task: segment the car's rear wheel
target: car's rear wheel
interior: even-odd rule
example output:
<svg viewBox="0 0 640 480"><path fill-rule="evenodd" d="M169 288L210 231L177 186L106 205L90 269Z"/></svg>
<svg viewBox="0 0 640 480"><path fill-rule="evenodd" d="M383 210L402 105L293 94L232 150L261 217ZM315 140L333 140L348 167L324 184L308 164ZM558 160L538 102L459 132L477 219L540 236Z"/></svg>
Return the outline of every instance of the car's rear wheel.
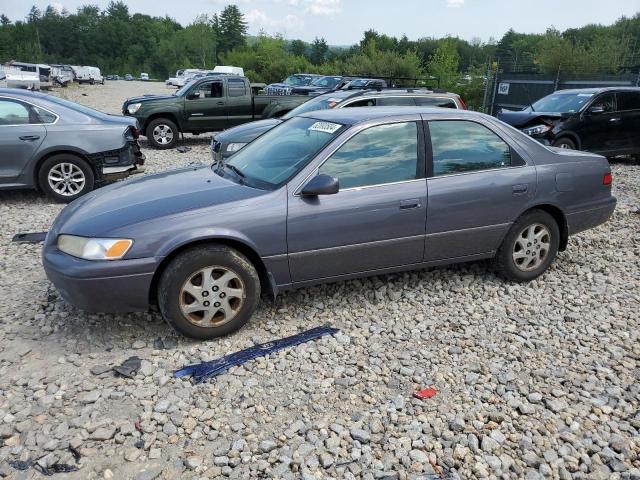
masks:
<svg viewBox="0 0 640 480"><path fill-rule="evenodd" d="M546 271L556 256L559 248L560 238L560 231L556 220L549 214L542 210L533 210L521 216L510 229L496 255L496 264L498 272L509 280L523 282L535 279Z"/></svg>
<svg viewBox="0 0 640 480"><path fill-rule="evenodd" d="M40 188L50 197L57 201L67 203L93 190L95 181L94 173L90 165L84 159L68 154L59 154L50 157L43 162L38 172L38 180Z"/></svg>
<svg viewBox="0 0 640 480"><path fill-rule="evenodd" d="M558 148L576 150L576 145L575 143L572 139L565 137L557 139L553 142L553 146Z"/></svg>
<svg viewBox="0 0 640 480"><path fill-rule="evenodd" d="M236 250L220 245L210 245L192 248L176 256L162 273L158 286L158 305L163 318L180 333L188 337L204 340L226 335L239 329L249 320L258 305L260 294L260 281L256 269L246 257Z"/></svg>
<svg viewBox="0 0 640 480"><path fill-rule="evenodd" d="M179 132L175 123L168 119L164 118L158 118L150 122L146 130L146 136L149 142L154 148L161 149L169 149L173 148L177 145L179 138Z"/></svg>

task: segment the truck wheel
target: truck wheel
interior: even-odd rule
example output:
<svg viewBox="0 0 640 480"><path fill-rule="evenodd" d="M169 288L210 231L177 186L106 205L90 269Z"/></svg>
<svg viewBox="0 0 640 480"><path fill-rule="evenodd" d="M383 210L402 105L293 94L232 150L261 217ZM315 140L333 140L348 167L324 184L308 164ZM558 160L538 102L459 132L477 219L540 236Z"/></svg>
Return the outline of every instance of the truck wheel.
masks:
<svg viewBox="0 0 640 480"><path fill-rule="evenodd" d="M169 149L173 148L177 145L179 138L179 132L175 123L168 119L164 118L157 118L150 122L146 130L146 136L150 144L157 149Z"/></svg>
<svg viewBox="0 0 640 480"><path fill-rule="evenodd" d="M576 145L574 141L566 137L563 137L553 142L553 146L558 148L575 150L576 149Z"/></svg>
<svg viewBox="0 0 640 480"><path fill-rule="evenodd" d="M518 282L531 281L544 273L548 268L556 256L559 248L560 236L560 231L557 223L551 215L544 211L536 209L522 215L511 227L498 251L495 259L498 272L507 279Z"/></svg>
<svg viewBox="0 0 640 480"><path fill-rule="evenodd" d="M210 245L192 248L176 256L162 273L158 286L158 305L163 318L179 332L188 337L204 340L226 335L239 329L249 320L258 305L260 294L260 281L256 269L246 257L237 251L222 245Z"/></svg>
<svg viewBox="0 0 640 480"><path fill-rule="evenodd" d="M90 165L84 159L68 154L59 154L51 157L44 161L38 172L38 179L40 188L50 197L59 202L68 203L94 189L94 174Z"/></svg>

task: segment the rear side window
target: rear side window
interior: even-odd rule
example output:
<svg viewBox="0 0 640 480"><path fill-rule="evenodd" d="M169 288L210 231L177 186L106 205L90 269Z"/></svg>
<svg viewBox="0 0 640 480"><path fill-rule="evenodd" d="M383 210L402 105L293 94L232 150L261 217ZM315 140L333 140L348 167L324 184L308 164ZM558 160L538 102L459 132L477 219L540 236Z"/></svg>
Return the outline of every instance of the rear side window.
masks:
<svg viewBox="0 0 640 480"><path fill-rule="evenodd" d="M48 111L38 107L35 106L33 107L40 121L39 123L48 124L54 123L55 122L57 117L52 113Z"/></svg>
<svg viewBox="0 0 640 480"><path fill-rule="evenodd" d="M361 100L355 101L344 106L344 108L353 107L369 107L376 106L376 99L365 99Z"/></svg>
<svg viewBox="0 0 640 480"><path fill-rule="evenodd" d="M450 98L434 97L430 97L423 96L414 98L418 106L436 107L447 108L452 108L456 110L457 106L454 100Z"/></svg>
<svg viewBox="0 0 640 480"><path fill-rule="evenodd" d="M377 106L417 106L412 97L390 97L386 98L382 97L377 100Z"/></svg>
<svg viewBox="0 0 640 480"><path fill-rule="evenodd" d="M246 95L246 84L243 80L239 79L228 79L228 97L237 97Z"/></svg>
<svg viewBox="0 0 640 480"><path fill-rule="evenodd" d="M24 125L36 122L30 122L30 113L28 107L20 102L4 99L0 99L0 126L5 125Z"/></svg>
<svg viewBox="0 0 640 480"><path fill-rule="evenodd" d="M632 92L618 92L617 95L618 109L619 111L636 110L640 110L640 93Z"/></svg>
<svg viewBox="0 0 640 480"><path fill-rule="evenodd" d="M430 121L429 126L433 156L433 175L436 176L508 167L512 165L511 151L509 146L498 136L488 128L475 122L453 120L451 121Z"/></svg>
<svg viewBox="0 0 640 480"><path fill-rule="evenodd" d="M320 168L320 173L332 176L339 180L341 189L377 185L410 180L418 178L418 130L415 122L408 122L371 127L355 135L337 150Z"/></svg>

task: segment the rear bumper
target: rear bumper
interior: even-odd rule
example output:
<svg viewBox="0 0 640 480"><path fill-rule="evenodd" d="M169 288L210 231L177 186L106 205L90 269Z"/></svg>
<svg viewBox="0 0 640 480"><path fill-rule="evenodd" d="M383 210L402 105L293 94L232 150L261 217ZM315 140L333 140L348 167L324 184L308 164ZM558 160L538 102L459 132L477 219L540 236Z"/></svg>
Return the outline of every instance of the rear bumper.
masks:
<svg viewBox="0 0 640 480"><path fill-rule="evenodd" d="M43 265L47 276L65 300L81 309L92 312L119 313L137 311L145 311L149 309L149 297L152 280L157 266L157 260L152 258L100 262L83 260L65 254L52 245L48 245L43 252Z"/></svg>
<svg viewBox="0 0 640 480"><path fill-rule="evenodd" d="M606 222L612 215L615 209L617 202L616 198L612 196L600 205L594 206L588 209L566 214L569 236L597 226Z"/></svg>
<svg viewBox="0 0 640 480"><path fill-rule="evenodd" d="M143 165L146 159L139 146L137 140L131 140L122 148L115 150L101 152L94 154L88 156L93 163L98 174L96 179L98 184L102 182L124 177L131 173L135 173L139 166Z"/></svg>

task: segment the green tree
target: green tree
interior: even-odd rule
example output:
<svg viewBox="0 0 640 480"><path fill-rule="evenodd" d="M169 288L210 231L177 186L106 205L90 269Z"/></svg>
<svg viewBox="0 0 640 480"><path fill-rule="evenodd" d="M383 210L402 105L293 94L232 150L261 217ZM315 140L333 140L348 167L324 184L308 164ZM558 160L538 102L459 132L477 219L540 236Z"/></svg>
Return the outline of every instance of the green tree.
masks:
<svg viewBox="0 0 640 480"><path fill-rule="evenodd" d="M456 84L460 75L458 69L459 61L459 57L454 39L449 38L442 41L440 45L431 59L428 65L428 70L429 74L437 78L441 88L449 89Z"/></svg>
<svg viewBox="0 0 640 480"><path fill-rule="evenodd" d="M220 52L225 53L237 48L245 46L245 38L247 31L247 24L241 11L236 5L228 5L223 10L218 19L218 48Z"/></svg>
<svg viewBox="0 0 640 480"><path fill-rule="evenodd" d="M289 51L292 55L301 57L306 56L307 50L307 45L304 41L300 40L294 40L290 43L289 47Z"/></svg>
<svg viewBox="0 0 640 480"><path fill-rule="evenodd" d="M318 65L322 64L325 60L328 52L328 45L325 39L316 37L311 45L310 60L314 65Z"/></svg>

